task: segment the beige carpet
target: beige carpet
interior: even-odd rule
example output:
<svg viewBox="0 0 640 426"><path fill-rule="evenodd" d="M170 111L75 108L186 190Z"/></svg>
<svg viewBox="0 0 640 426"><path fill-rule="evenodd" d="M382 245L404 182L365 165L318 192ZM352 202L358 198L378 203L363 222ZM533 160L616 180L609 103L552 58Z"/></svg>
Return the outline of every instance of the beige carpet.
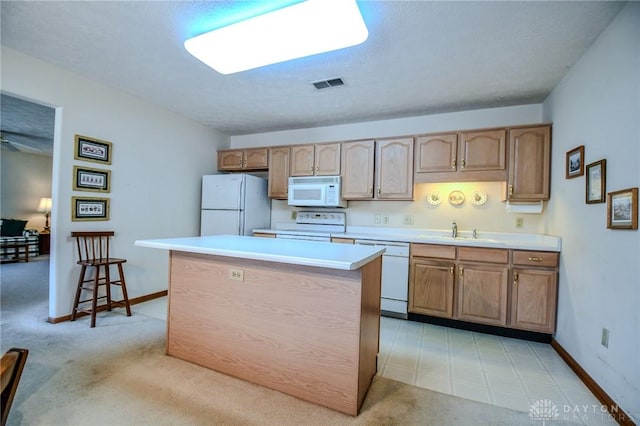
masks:
<svg viewBox="0 0 640 426"><path fill-rule="evenodd" d="M166 321L145 314L142 305L132 307L135 315L126 318L122 309L100 314L95 330L89 327L87 318L55 325L46 323L46 262L40 261L27 264L5 264L0 267L2 309L0 315L2 352L12 346L29 348L30 354L9 420L8 425L325 425L526 425L543 423L530 419L528 414L442 394L380 377L375 379L359 416L355 418L164 355ZM561 421L553 421L553 425L562 425Z"/></svg>

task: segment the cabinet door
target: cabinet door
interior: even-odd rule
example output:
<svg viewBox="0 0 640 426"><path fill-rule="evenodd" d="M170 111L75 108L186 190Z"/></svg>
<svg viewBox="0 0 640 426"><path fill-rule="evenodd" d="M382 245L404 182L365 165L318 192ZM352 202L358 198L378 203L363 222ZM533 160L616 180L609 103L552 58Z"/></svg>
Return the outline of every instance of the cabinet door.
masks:
<svg viewBox="0 0 640 426"><path fill-rule="evenodd" d="M550 179L551 133L550 126L529 128L513 129L509 131L509 173L507 195L508 200L532 201L548 200L550 196Z"/></svg>
<svg viewBox="0 0 640 426"><path fill-rule="evenodd" d="M295 145L291 147L291 171L290 176L310 176L314 175L314 145Z"/></svg>
<svg viewBox="0 0 640 426"><path fill-rule="evenodd" d="M540 269L513 269L513 276L512 297L510 326L531 331L550 333L555 331L556 306L557 302L557 271Z"/></svg>
<svg viewBox="0 0 640 426"><path fill-rule="evenodd" d="M369 199L373 198L374 166L375 144L373 140L368 141L348 142L342 143L341 151L342 189L342 195L344 199L348 200Z"/></svg>
<svg viewBox="0 0 640 426"><path fill-rule="evenodd" d="M413 200L413 138L376 141L376 191L375 198L382 200Z"/></svg>
<svg viewBox="0 0 640 426"><path fill-rule="evenodd" d="M331 176L340 175L340 171L341 143L332 143L330 144L319 144L315 146L315 175L326 176Z"/></svg>
<svg viewBox="0 0 640 426"><path fill-rule="evenodd" d="M455 263L451 262L433 260L429 260L422 258L413 258L411 262L410 279L409 312L448 318L453 318L454 296Z"/></svg>
<svg viewBox="0 0 640 426"><path fill-rule="evenodd" d="M461 133L459 139L459 157L458 170L463 173L469 172L486 171L506 171L506 130L502 130Z"/></svg>
<svg viewBox="0 0 640 426"><path fill-rule="evenodd" d="M244 150L225 150L223 151L218 151L217 170L240 170L243 168L244 160Z"/></svg>
<svg viewBox="0 0 640 426"><path fill-rule="evenodd" d="M507 313L507 301L508 267L496 265L481 265L460 263L458 269L457 319L500 326L506 325Z"/></svg>
<svg viewBox="0 0 640 426"><path fill-rule="evenodd" d="M457 134L443 134L441 135L434 135L418 137L416 141L416 173L452 172L456 170L457 148Z"/></svg>
<svg viewBox="0 0 640 426"><path fill-rule="evenodd" d="M279 148L269 148L269 155L268 188L269 197L279 199L288 199L288 183L289 171L290 151L290 147L281 147Z"/></svg>
<svg viewBox="0 0 640 426"><path fill-rule="evenodd" d="M266 170L268 167L268 148L257 148L253 149L246 149L244 152L244 169L255 170Z"/></svg>

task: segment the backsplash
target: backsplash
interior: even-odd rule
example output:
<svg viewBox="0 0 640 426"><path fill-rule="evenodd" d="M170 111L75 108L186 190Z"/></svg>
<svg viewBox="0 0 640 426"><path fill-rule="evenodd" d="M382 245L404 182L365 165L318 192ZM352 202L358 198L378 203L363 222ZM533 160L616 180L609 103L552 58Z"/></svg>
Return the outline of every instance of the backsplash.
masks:
<svg viewBox="0 0 640 426"><path fill-rule="evenodd" d="M540 214L520 214L507 213L503 195L503 182L467 182L465 183L443 183L415 184L415 201L349 201L347 209L339 209L347 212L347 226L375 226L400 228L404 227L430 229L450 229L452 220L456 220L459 231L469 231L475 228L480 232L507 232L544 233L544 218L545 210ZM272 228L277 223L294 223L291 212L311 209L288 206L286 200L273 200L272 205ZM464 197L464 201L456 205L449 202L449 196L454 191L460 191ZM516 227L517 218L522 218L522 227ZM459 194L453 194L458 196L453 202L460 202ZM378 215L381 223L375 223ZM482 199L486 193L486 200L484 204ZM388 216L388 224L383 223ZM431 202L426 199L429 193Z"/></svg>

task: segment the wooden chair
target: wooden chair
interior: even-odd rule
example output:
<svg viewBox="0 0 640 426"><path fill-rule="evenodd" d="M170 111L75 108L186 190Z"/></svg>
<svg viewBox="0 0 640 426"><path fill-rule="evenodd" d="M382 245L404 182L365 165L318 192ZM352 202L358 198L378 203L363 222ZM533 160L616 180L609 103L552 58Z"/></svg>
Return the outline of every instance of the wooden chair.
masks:
<svg viewBox="0 0 640 426"><path fill-rule="evenodd" d="M11 348L1 356L0 363L1 401L0 411L1 413L1 425L4 426L6 424L11 406L28 356L28 349Z"/></svg>
<svg viewBox="0 0 640 426"><path fill-rule="evenodd" d="M97 311L106 310L111 311L113 306L126 308L127 316L131 316L131 312L126 287L125 279L122 265L126 262L126 259L110 257L109 245L110 239L114 235L114 231L95 231L91 232L72 232L71 236L76 238L79 259L76 264L81 265L81 269L71 317L71 321L74 321L78 312L83 312L91 315L91 328L95 327ZM111 300L111 285L121 286L123 300ZM114 264L118 271L118 279L111 279L110 268ZM81 300L83 290L91 293L91 297ZM93 268L93 277L86 278L87 268ZM105 286L105 294L99 297L99 290L101 286ZM98 301L106 299L106 303L98 305ZM80 305L87 306L90 302L90 307L81 308Z"/></svg>

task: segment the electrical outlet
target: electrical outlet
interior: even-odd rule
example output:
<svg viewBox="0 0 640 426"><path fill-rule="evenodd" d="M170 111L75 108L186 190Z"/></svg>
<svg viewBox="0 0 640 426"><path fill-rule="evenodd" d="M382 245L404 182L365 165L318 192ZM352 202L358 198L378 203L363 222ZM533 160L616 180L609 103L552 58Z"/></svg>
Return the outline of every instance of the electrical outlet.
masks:
<svg viewBox="0 0 640 426"><path fill-rule="evenodd" d="M387 225L390 224L390 217L386 215L384 215L382 219L383 219L383 224Z"/></svg>
<svg viewBox="0 0 640 426"><path fill-rule="evenodd" d="M294 220L297 218L297 211L293 210L295 211L291 211L291 219Z"/></svg>
<svg viewBox="0 0 640 426"><path fill-rule="evenodd" d="M374 223L377 224L381 224L382 220L381 218L381 214L377 213L376 215L375 213L374 219Z"/></svg>
<svg viewBox="0 0 640 426"><path fill-rule="evenodd" d="M406 225L413 225L414 221L414 219L412 215L404 215L403 218L403 224Z"/></svg>
<svg viewBox="0 0 640 426"><path fill-rule="evenodd" d="M602 329L601 344L606 348L608 348L609 336L609 330L605 328Z"/></svg>
<svg viewBox="0 0 640 426"><path fill-rule="evenodd" d="M522 228L523 226L523 218L521 217L516 217L515 220L515 227L518 228Z"/></svg>
<svg viewBox="0 0 640 426"><path fill-rule="evenodd" d="M229 272L229 278L232 280L240 281L244 281L244 270L240 269L230 269Z"/></svg>

